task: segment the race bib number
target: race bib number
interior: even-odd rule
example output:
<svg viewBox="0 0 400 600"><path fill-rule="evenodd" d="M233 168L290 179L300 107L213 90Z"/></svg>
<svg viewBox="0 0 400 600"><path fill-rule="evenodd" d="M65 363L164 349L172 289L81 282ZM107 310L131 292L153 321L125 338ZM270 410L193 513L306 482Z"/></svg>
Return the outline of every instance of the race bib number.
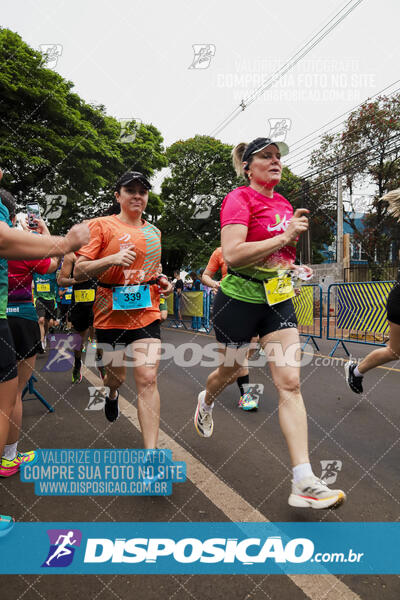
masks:
<svg viewBox="0 0 400 600"><path fill-rule="evenodd" d="M95 298L95 290L93 289L86 290L82 289L83 290L74 290L74 298L76 303L85 302L94 302Z"/></svg>
<svg viewBox="0 0 400 600"><path fill-rule="evenodd" d="M285 275L281 277L276 277L269 280L263 282L266 296L267 302L270 306L277 304L294 297L295 294L290 275Z"/></svg>
<svg viewBox="0 0 400 600"><path fill-rule="evenodd" d="M130 310L147 308L152 306L150 291L150 285L135 285L133 286L124 286L113 288L113 310Z"/></svg>
<svg viewBox="0 0 400 600"><path fill-rule="evenodd" d="M37 291L40 292L50 292L50 284L48 283L40 284L39 282L37 285Z"/></svg>
<svg viewBox="0 0 400 600"><path fill-rule="evenodd" d="M72 294L65 294L65 300L71 300L72 296Z"/></svg>

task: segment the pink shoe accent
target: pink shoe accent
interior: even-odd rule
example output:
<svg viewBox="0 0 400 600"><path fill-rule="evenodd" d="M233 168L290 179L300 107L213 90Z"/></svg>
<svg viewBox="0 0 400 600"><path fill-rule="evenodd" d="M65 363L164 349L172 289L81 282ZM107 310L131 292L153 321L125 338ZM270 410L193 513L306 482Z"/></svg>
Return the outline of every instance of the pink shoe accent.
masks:
<svg viewBox="0 0 400 600"><path fill-rule="evenodd" d="M6 467L0 466L0 477L8 477L13 475L19 471L19 466L15 467Z"/></svg>

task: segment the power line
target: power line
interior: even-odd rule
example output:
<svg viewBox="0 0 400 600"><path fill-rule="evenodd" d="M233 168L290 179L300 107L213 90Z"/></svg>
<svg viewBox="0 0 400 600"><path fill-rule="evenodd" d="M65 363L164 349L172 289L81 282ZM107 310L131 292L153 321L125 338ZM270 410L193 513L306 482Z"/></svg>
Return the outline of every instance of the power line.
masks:
<svg viewBox="0 0 400 600"><path fill-rule="evenodd" d="M243 111L249 106L261 95L275 83L279 80L289 71L305 56L315 47L335 28L364 0L350 0L333 18L307 42L279 69L253 92L244 100L242 100L238 107L235 109L209 134L213 137L219 133ZM344 14L339 17L340 13L346 10L351 4L350 8ZM324 33L324 31L334 20L335 22Z"/></svg>
<svg viewBox="0 0 400 600"><path fill-rule="evenodd" d="M344 168L340 171L336 173L331 175L322 181L317 181L308 185L307 190L303 190L294 195L292 201L293 201L302 197L306 191L307 193L312 190L320 187L340 177L350 174L355 167L362 169L366 167L370 163L376 160L377 157L375 152L375 155L368 159L360 162L358 164L352 165L348 168ZM386 150L387 155L390 156L394 152L400 151L400 145L395 145L391 147L392 143L396 141L400 134L398 134L392 138L389 143L389 146ZM330 166L335 166L345 162L342 160ZM357 153L353 156L359 155L366 152L365 149L362 153ZM316 172L317 175L323 170Z"/></svg>
<svg viewBox="0 0 400 600"><path fill-rule="evenodd" d="M368 98L359 104L355 106L351 109L340 115L334 119L305 136L296 141L291 144L291 148L292 148L302 141L324 128L325 126L329 125L335 121L352 112L368 100L371 100L384 92L395 85L400 82L400 79L399 79L384 88L372 96ZM392 92L391 95L394 93L396 92Z"/></svg>
<svg viewBox="0 0 400 600"><path fill-rule="evenodd" d="M343 125L347 121L343 121L331 128L326 130L318 136L307 142L298 148L297 149L298 151L302 147L306 146L311 143L311 146L310 146L304 150L298 152L290 155L293 158L298 157L295 161L287 164L286 166L292 170L295 165L298 166L305 163L309 160L312 151L318 147L318 143L312 143L315 140L319 140L329 132ZM327 123L320 128L321 129L343 116L348 115L366 102L380 95L385 90L399 82L399 80L388 86L373 96L365 100L358 105L354 107L349 111ZM386 97L390 98L395 95L400 89L399 87ZM313 134L310 134L301 139L304 139ZM354 131L357 131L361 128L359 128Z"/></svg>
<svg viewBox="0 0 400 600"><path fill-rule="evenodd" d="M352 155L346 156L344 158L333 164L328 165L325 167L318 170L313 173L307 174L307 171L297 177L304 179L308 179L323 172L336 166L346 161L347 163L351 159L366 153L372 148L374 148L379 144L375 144ZM400 133L398 133L392 137L387 139L388 144L392 144L392 141L400 137Z"/></svg>
<svg viewBox="0 0 400 600"><path fill-rule="evenodd" d="M286 165L292 172L294 168L299 169L303 165L308 165L310 162L311 156L314 151L318 149L320 143L316 143L308 149L304 155L298 157L298 160ZM353 130L354 132L359 131L363 128L360 127ZM303 176L300 173L299 177ZM337 134L340 132L338 131L335 133Z"/></svg>

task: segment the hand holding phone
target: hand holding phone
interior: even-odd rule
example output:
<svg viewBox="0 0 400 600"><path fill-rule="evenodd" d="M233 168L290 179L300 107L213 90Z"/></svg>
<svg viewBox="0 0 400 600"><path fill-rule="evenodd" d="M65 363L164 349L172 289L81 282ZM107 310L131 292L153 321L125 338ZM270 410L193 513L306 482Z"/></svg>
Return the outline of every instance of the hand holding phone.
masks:
<svg viewBox="0 0 400 600"><path fill-rule="evenodd" d="M40 217L40 207L38 203L34 202L27 204L27 210L28 224L29 228L33 229L37 229L38 226L37 221Z"/></svg>

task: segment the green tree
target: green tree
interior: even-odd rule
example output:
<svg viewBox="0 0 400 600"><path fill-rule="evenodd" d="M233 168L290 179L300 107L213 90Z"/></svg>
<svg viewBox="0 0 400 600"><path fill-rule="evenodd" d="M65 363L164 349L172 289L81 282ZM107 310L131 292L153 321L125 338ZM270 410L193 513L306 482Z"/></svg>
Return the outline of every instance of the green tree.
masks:
<svg viewBox="0 0 400 600"><path fill-rule="evenodd" d="M380 97L372 102L366 102L350 115L346 122L343 132L325 136L322 140L320 146L312 155L311 166L320 172L319 180L328 180L325 184L325 192L329 189L328 197L333 197L337 175L341 174L344 190L347 194L350 209L344 212L344 219L352 228L355 240L362 243L373 271L373 278L383 277L382 269L388 258L390 245L393 239L399 239L398 229L393 218L387 214L387 205L378 200L384 193L398 186L400 171L400 94L387 97ZM358 228L355 219L354 189L357 185L366 183L373 185L375 190L371 204L363 220L363 229Z"/></svg>
<svg viewBox="0 0 400 600"><path fill-rule="evenodd" d="M325 245L332 243L334 237L333 232L331 209L328 208L327 195L323 195L325 207L325 211L321 211L321 197L320 190L313 187L308 180L303 179L291 172L289 168L285 166L282 170L282 177L279 185L275 188L277 192L283 195L292 205L294 209L301 208L307 208L310 212L309 216L310 224L309 230L311 251L310 261L312 264L321 263L325 257L321 252ZM306 234L303 235L299 243L300 247Z"/></svg>
<svg viewBox="0 0 400 600"><path fill-rule="evenodd" d="M29 47L16 33L0 28L0 59L2 66L0 73L0 163L5 172L4 184L24 205L27 200L37 200L44 210L46 204L45 199L49 194L67 196L67 203L60 218L51 223L54 232L61 232L77 221L99 215L111 204L113 187L118 176L128 169L142 170L149 176L166 164L161 133L152 125L133 124L137 130L136 139L131 143L120 143L121 125L115 118L107 115L103 106L90 105L73 92L73 83L64 79L60 75L46 67L43 55Z"/></svg>
<svg viewBox="0 0 400 600"><path fill-rule="evenodd" d="M159 222L163 235L163 265L166 272L171 273L175 269L185 265L195 269L205 265L214 249L220 245L220 232L219 213L222 202L227 193L244 182L237 177L232 165L231 156L232 147L212 137L198 135L187 140L175 142L165 151L171 173L162 183L161 199L164 204L164 211Z"/></svg>

